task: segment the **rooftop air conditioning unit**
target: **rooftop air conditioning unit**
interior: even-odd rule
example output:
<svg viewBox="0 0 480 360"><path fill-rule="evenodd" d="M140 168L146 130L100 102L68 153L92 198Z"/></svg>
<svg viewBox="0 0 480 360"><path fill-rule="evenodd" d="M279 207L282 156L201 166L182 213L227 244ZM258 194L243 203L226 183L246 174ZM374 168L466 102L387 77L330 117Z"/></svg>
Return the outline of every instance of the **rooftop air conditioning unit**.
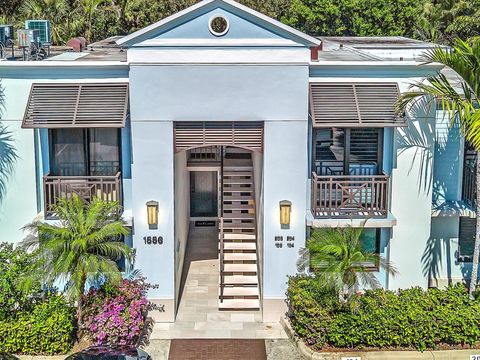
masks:
<svg viewBox="0 0 480 360"><path fill-rule="evenodd" d="M14 36L14 29L12 25L0 25L0 43L4 44L2 45L7 45L12 42L13 42Z"/></svg>
<svg viewBox="0 0 480 360"><path fill-rule="evenodd" d="M41 45L50 45L51 43L51 29L50 22L47 20L26 20L25 23L25 28L29 30L37 30L39 31L40 41Z"/></svg>
<svg viewBox="0 0 480 360"><path fill-rule="evenodd" d="M29 48L33 46L39 47L40 43L40 37L39 32L40 31L36 30L20 29L22 30L17 30L18 40L18 46L22 48Z"/></svg>

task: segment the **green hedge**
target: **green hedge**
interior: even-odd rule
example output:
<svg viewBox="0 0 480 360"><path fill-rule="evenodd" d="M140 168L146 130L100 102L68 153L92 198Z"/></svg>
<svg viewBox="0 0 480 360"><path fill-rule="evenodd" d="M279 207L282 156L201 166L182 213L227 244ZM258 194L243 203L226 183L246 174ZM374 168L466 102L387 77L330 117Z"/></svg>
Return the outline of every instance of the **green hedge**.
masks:
<svg viewBox="0 0 480 360"><path fill-rule="evenodd" d="M339 303L334 293L326 290L312 277L298 276L290 278L288 290L289 314L292 326L298 335L311 347L318 350L328 346L343 348L414 348L418 350L434 349L441 345L477 345L480 341L480 301L470 300L464 286L458 285L443 290L414 288L396 291L370 290L361 295L355 295L347 305Z"/></svg>
<svg viewBox="0 0 480 360"><path fill-rule="evenodd" d="M48 296L47 299L35 305L32 312L22 311L17 313L10 318L0 321L0 351L19 354L37 355L42 354L50 355L62 353L66 353L72 349L74 337L75 310L65 302L61 296Z"/></svg>

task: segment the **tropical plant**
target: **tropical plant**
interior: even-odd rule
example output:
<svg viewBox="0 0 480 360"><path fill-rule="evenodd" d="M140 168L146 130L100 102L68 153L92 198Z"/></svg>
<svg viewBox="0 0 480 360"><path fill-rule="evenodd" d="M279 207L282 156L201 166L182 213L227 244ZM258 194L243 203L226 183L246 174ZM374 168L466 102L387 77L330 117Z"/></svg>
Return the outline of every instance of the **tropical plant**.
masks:
<svg viewBox="0 0 480 360"><path fill-rule="evenodd" d="M340 300L344 302L349 299L352 294L362 286L375 289L382 287L371 268L373 267L386 270L390 275L396 275L397 271L393 264L382 256L371 251L362 246L361 238L364 228L345 227L343 228L329 228L313 229L311 236L307 243L307 247L309 254L309 267L319 281L327 287L330 287L337 291Z"/></svg>
<svg viewBox="0 0 480 360"><path fill-rule="evenodd" d="M478 152L480 146L480 39L470 44L462 40L456 39L453 47L447 49L438 47L428 51L424 55L427 63L440 63L454 70L456 74L453 79L440 72L413 84L411 90L402 94L396 104L397 112L403 113L422 104L426 100L431 106L438 101L453 125L457 120L466 139L474 148ZM478 269L480 249L480 217L477 217L477 229L475 242L469 293L471 297L478 281ZM480 215L480 182L476 183L476 212ZM476 165L476 179L480 179L480 167L477 160Z"/></svg>
<svg viewBox="0 0 480 360"><path fill-rule="evenodd" d="M22 291L20 279L24 274L30 272L32 268L33 256L22 249L18 247L14 249L13 244L9 243L0 243L0 322L9 318L14 318L16 313L21 311L30 312L35 304L35 296L41 292L40 283L32 284L30 293L26 294Z"/></svg>
<svg viewBox="0 0 480 360"><path fill-rule="evenodd" d="M7 184L8 180L13 173L15 168L15 164L18 158L16 150L13 144L14 143L13 138L10 131L0 121L0 205L6 195L7 188ZM1 121L4 105L4 89L0 81L0 119Z"/></svg>
<svg viewBox="0 0 480 360"><path fill-rule="evenodd" d="M93 31L94 23L94 19L99 8L103 5L104 9L113 10L113 8L107 6L112 4L112 0L81 0L79 2L82 14L84 14L86 38L88 42L92 42L94 36Z"/></svg>
<svg viewBox="0 0 480 360"><path fill-rule="evenodd" d="M58 44L66 42L69 36L67 25L68 25L69 9L65 0L27 0L22 6L20 10L23 16L28 19L42 19L49 20L51 25L51 36L53 44Z"/></svg>
<svg viewBox="0 0 480 360"><path fill-rule="evenodd" d="M128 235L128 231L120 217L120 208L117 202L107 202L95 197L87 203L76 195L71 198L60 198L52 210L57 215L59 220L56 224L37 222L30 224L25 227L29 234L21 244L25 249L34 250L35 261L32 272L24 277L24 289L28 289L32 282L39 279L48 285L59 284L65 284L65 291L68 298L78 302L78 321L81 328L83 304L83 296L87 283L97 283L101 281L107 281L113 283L120 283L122 279L121 273L116 262L123 257L132 261L132 251L124 242L120 241L122 236Z"/></svg>
<svg viewBox="0 0 480 360"><path fill-rule="evenodd" d="M436 1L427 1L425 4L417 25L417 34L423 39L439 43L447 44L451 43L456 38L460 38L465 40L480 35L480 25L478 21L480 14L480 0L438 0Z"/></svg>

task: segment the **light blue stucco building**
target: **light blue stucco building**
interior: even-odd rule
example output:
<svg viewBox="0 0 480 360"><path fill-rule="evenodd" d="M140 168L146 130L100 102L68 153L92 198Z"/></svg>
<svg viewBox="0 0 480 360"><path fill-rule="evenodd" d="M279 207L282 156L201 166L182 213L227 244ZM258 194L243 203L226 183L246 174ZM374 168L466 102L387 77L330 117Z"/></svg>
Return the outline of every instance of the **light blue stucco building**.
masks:
<svg viewBox="0 0 480 360"><path fill-rule="evenodd" d="M66 53L41 61L0 61L0 77L6 99L1 121L11 134L18 159L0 203L0 241L18 242L23 238L22 227L33 220L56 221L50 206L60 197L79 195L87 201L94 196L121 202L131 234L126 240L136 251L136 265L151 282L160 286L149 294L151 300L164 306L165 311L154 316L158 322L175 322L182 289L182 278L189 269L183 265L193 241L187 241L198 228L213 228L215 255L219 246L218 308L261 311L263 321L276 322L285 311L286 276L297 273L297 260L311 228L365 225L363 245L393 261L400 273L394 278L372 267L383 287L393 289L414 286L439 286L468 279L473 212L473 179L469 168L476 157L467 150L457 127L449 125L442 112L426 101L399 117L393 110L394 101L413 83L442 69L437 64L421 64L420 54L434 45L404 38L317 38L306 35L231 0L205 0L181 12L127 36L109 39L93 45L83 53Z"/></svg>

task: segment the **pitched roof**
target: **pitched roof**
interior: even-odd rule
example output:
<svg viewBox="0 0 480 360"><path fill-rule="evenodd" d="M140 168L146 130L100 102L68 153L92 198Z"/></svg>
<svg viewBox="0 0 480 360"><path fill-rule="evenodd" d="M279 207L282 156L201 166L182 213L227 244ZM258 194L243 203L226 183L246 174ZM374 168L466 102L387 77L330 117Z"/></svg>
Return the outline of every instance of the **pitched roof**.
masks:
<svg viewBox="0 0 480 360"><path fill-rule="evenodd" d="M196 4L133 33L126 36L116 41L117 44L127 46L133 45L148 38L159 32L162 28L166 28L173 23L179 23L183 20L187 21L195 17L196 13L208 6L217 4L230 7L242 14L246 15L254 19L254 22L260 25L267 25L271 27L277 32L295 41L303 44L307 46L320 46L321 40L297 30L233 0L203 0Z"/></svg>

